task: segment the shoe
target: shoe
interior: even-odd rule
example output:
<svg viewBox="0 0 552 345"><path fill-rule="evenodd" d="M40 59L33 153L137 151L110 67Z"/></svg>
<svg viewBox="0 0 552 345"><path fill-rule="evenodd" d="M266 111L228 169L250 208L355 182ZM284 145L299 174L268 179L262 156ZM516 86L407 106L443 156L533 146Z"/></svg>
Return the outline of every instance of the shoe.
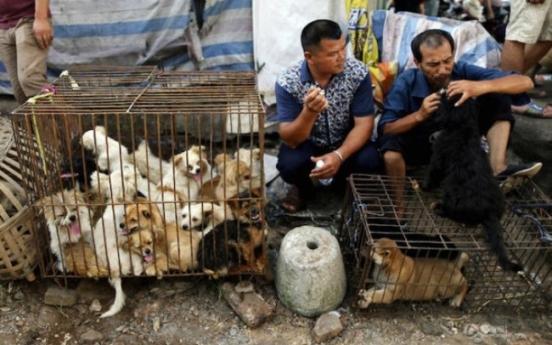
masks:
<svg viewBox="0 0 552 345"><path fill-rule="evenodd" d="M500 181L499 185L504 195L505 194L509 193L512 189L520 187L526 180L531 178L537 174L542 168L542 163L538 162L536 163L530 163L518 165L508 165L506 169L497 175L497 179Z"/></svg>
<svg viewBox="0 0 552 345"><path fill-rule="evenodd" d="M291 187L288 191L286 196L281 200L281 206L286 212L291 213L295 213L299 211L304 209L306 205L304 201L301 197L299 189L295 186L291 186Z"/></svg>
<svg viewBox="0 0 552 345"><path fill-rule="evenodd" d="M497 178L502 179L510 177L514 177L523 176L530 178L534 176L540 171L542 167L542 163L538 162L529 163L517 165L508 165L505 170L504 170L497 175Z"/></svg>

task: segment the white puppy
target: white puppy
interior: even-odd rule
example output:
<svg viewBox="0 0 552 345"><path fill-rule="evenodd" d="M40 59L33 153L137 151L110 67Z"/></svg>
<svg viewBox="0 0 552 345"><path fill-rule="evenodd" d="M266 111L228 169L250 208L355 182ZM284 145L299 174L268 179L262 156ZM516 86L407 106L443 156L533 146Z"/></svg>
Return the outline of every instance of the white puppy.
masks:
<svg viewBox="0 0 552 345"><path fill-rule="evenodd" d="M90 130L84 133L82 137L82 143L83 147L93 152L96 157L98 168L103 171L107 171L112 172L120 169L123 164L130 162L129 158L128 149L117 141L107 136L105 128L102 126L96 126L94 130Z"/></svg>
<svg viewBox="0 0 552 345"><path fill-rule="evenodd" d="M134 163L142 176L146 176L149 181L155 184L159 183L164 175L171 169L171 164L153 155L150 149L146 140L141 142L136 151L131 154L130 158Z"/></svg>
<svg viewBox="0 0 552 345"><path fill-rule="evenodd" d="M206 179L211 173L211 168L206 158L205 147L194 145L188 150L173 157L171 167L157 187L159 193L155 201L164 203L160 207L165 219L166 223L174 225L177 221L177 215L184 203L198 199L201 182Z"/></svg>
<svg viewBox="0 0 552 345"><path fill-rule="evenodd" d="M37 202L37 206L40 206L44 214L47 224L50 236L50 248L52 253L56 256L57 260L55 265L56 269L62 272L67 272L63 248L67 245L77 243L82 239L90 244L92 239L91 214L89 208L86 206L83 194L78 189L65 190L44 198Z"/></svg>
<svg viewBox="0 0 552 345"><path fill-rule="evenodd" d="M222 206L215 203L209 202L198 203L194 202L195 203L189 203L184 206L181 211L181 228L184 230L188 230L203 231L204 235L211 231L215 226L227 220L233 220L232 210L225 204Z"/></svg>

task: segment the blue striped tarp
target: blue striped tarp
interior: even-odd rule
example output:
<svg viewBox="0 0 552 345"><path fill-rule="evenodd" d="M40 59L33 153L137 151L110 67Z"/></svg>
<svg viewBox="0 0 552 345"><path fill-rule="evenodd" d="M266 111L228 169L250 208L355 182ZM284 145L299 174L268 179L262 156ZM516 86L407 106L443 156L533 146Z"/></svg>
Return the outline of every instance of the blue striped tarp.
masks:
<svg viewBox="0 0 552 345"><path fill-rule="evenodd" d="M60 72L76 64L121 65L128 66L150 64L161 64L167 70L253 70L252 0L215 0L207 1L203 13L201 30L193 23L192 0L52 0L50 5L55 37L48 57L48 76L53 79L59 76ZM12 93L5 67L0 63L0 93Z"/></svg>

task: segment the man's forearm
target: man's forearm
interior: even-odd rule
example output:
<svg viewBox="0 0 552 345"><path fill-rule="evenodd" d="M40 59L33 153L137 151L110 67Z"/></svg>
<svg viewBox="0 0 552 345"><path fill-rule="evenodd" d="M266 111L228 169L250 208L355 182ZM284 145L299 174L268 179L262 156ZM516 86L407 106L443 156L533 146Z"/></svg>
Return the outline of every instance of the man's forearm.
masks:
<svg viewBox="0 0 552 345"><path fill-rule="evenodd" d="M50 0L35 0L35 18L38 19L47 19L48 17L48 13Z"/></svg>
<svg viewBox="0 0 552 345"><path fill-rule="evenodd" d="M373 128L373 123L367 123L360 126L356 126L350 131L342 145L337 149L343 160L345 160L356 152L367 143L371 136Z"/></svg>
<svg viewBox="0 0 552 345"><path fill-rule="evenodd" d="M284 142L288 146L292 148L296 147L309 138L313 126L319 114L310 110L305 106L298 117L292 122L280 123L279 128L279 133L280 137Z"/></svg>

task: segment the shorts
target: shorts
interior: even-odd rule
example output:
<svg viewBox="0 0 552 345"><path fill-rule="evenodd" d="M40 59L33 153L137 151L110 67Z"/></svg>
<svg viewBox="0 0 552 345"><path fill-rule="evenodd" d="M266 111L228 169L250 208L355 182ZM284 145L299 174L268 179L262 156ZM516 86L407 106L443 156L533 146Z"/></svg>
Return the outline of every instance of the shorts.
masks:
<svg viewBox="0 0 552 345"><path fill-rule="evenodd" d="M532 44L538 41L552 41L552 0L545 0L543 4L538 5L527 3L527 0L511 0L511 10L509 22L506 31L506 40L519 42L527 44Z"/></svg>

